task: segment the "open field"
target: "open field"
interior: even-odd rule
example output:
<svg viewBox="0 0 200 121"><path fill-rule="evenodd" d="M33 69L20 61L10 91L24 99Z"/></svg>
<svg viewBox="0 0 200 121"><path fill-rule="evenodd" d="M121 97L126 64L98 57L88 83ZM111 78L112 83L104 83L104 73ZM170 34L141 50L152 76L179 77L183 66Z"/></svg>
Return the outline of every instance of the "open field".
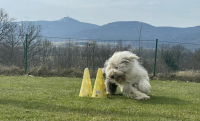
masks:
<svg viewBox="0 0 200 121"><path fill-rule="evenodd" d="M193 121L196 120L200 120L200 83L172 81L165 81L153 80L151 81L152 89L150 93L151 99L147 101L137 101L126 97L121 94L119 90L117 95L108 95L108 97L104 99L88 98L83 98L78 96L80 90L82 79L80 78L45 77L35 77L13 76L0 76L0 120L102 120L146 120L150 120L154 121L159 120L189 120ZM94 83L94 78L92 81L92 86Z"/></svg>

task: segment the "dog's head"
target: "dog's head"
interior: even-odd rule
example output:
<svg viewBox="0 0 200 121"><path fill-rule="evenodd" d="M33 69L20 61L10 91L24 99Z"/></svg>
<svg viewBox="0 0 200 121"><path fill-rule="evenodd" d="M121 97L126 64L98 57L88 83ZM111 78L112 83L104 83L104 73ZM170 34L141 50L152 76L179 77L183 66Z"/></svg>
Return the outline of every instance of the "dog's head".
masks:
<svg viewBox="0 0 200 121"><path fill-rule="evenodd" d="M128 51L122 51L114 53L112 57L106 62L107 64L105 71L106 73L106 78L107 78L116 82L116 83L120 83L124 81L126 76L125 76L134 66L135 59L139 59L139 57L132 53Z"/></svg>

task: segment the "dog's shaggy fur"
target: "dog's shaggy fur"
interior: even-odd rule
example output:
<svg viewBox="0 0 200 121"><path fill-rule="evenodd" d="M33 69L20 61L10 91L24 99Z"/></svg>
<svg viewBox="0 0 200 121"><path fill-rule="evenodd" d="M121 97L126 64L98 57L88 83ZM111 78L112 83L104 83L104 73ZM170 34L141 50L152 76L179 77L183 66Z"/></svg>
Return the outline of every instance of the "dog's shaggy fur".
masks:
<svg viewBox="0 0 200 121"><path fill-rule="evenodd" d="M103 72L105 74L106 78L105 80L106 90L108 94L115 94L118 85L120 88L122 93L127 96L137 100L147 100L151 97L146 95L150 92L151 86L149 82L149 79L147 71L141 66L137 60L139 57L132 53L128 51L121 51L119 52L115 52L112 57L111 57L106 61L104 65Z"/></svg>

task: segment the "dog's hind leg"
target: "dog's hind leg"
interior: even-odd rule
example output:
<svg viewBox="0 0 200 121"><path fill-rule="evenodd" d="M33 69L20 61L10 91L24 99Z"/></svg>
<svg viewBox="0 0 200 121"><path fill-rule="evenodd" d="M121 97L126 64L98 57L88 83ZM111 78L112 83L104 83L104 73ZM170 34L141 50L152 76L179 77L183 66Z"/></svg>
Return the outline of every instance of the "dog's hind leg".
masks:
<svg viewBox="0 0 200 121"><path fill-rule="evenodd" d="M124 85L120 87L122 92L122 93L128 97L130 97L137 100L147 100L151 98L148 96L144 93L143 93L137 89L138 88L131 86L133 85L126 84L128 85Z"/></svg>
<svg viewBox="0 0 200 121"><path fill-rule="evenodd" d="M112 94L112 95L116 93L117 87L117 85L116 84L112 82L107 79L105 81L106 90L107 94Z"/></svg>
<svg viewBox="0 0 200 121"><path fill-rule="evenodd" d="M145 80L141 80L138 84L137 86L138 90L146 94L148 94L150 92L151 86L149 82L150 81Z"/></svg>

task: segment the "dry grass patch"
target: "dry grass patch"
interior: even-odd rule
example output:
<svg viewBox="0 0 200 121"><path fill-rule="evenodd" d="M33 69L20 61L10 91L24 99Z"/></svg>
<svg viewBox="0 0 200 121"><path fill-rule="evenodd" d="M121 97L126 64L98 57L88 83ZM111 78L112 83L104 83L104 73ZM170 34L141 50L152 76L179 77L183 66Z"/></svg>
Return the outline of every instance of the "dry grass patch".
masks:
<svg viewBox="0 0 200 121"><path fill-rule="evenodd" d="M156 75L156 79L167 80L175 80L189 82L200 82L200 71L196 70L191 70L187 71L181 71L170 73L160 73Z"/></svg>
<svg viewBox="0 0 200 121"><path fill-rule="evenodd" d="M12 76L17 75L23 75L24 73L24 69L22 69L16 66L13 66L9 67L0 65L0 75Z"/></svg>

